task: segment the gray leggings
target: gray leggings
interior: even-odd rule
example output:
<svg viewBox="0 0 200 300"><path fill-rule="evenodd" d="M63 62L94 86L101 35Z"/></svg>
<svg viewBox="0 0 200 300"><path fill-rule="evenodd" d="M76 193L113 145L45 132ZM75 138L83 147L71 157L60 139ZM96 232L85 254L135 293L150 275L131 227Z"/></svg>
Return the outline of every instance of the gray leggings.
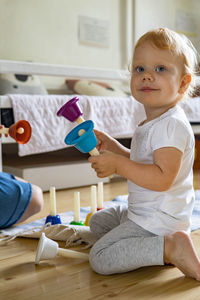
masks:
<svg viewBox="0 0 200 300"><path fill-rule="evenodd" d="M92 269L96 272L100 274L106 275L126 272L145 266L160 265L164 265L163 257L164 243L164 237L158 236L142 228L127 218L127 207L119 206L101 210L93 215L90 220L90 230L99 238L90 251L90 258L89 258Z"/></svg>

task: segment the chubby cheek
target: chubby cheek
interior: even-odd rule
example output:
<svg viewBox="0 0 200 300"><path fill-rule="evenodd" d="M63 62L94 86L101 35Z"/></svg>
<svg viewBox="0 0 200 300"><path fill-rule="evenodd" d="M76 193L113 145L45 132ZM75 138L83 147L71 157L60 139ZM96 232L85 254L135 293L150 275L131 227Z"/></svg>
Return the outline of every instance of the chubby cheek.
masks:
<svg viewBox="0 0 200 300"><path fill-rule="evenodd" d="M130 83L130 87L133 97L136 93L137 89L137 81L135 77L133 78L132 76Z"/></svg>
<svg viewBox="0 0 200 300"><path fill-rule="evenodd" d="M164 90L166 94L171 95L173 98L173 94L174 96L177 95L177 94L179 90L179 85L174 81L170 81L166 82L166 83L164 87Z"/></svg>

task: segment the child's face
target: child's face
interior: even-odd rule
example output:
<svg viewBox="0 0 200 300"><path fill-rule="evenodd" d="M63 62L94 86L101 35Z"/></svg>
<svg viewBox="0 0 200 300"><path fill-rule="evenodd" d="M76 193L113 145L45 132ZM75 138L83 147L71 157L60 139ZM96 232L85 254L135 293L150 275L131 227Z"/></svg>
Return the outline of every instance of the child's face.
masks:
<svg viewBox="0 0 200 300"><path fill-rule="evenodd" d="M144 105L145 109L162 108L165 110L175 105L177 101L181 98L182 94L182 90L183 66L183 58L178 57L172 54L167 50L163 50L156 47L152 44L148 42L144 42L144 43L135 49L132 66L131 89L133 97L138 101Z"/></svg>

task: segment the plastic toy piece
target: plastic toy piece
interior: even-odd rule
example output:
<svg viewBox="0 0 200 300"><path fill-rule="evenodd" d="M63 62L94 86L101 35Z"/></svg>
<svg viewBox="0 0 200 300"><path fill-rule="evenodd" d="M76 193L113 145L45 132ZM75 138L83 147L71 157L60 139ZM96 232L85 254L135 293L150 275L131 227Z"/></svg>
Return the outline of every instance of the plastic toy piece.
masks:
<svg viewBox="0 0 200 300"><path fill-rule="evenodd" d="M92 212L88 213L88 214L85 221L85 226L89 226L89 221L92 215Z"/></svg>
<svg viewBox="0 0 200 300"><path fill-rule="evenodd" d="M55 187L50 187L50 216L49 214L46 218L45 224L47 223L51 223L51 225L60 224L61 224L61 221L60 216L56 214L56 198Z"/></svg>
<svg viewBox="0 0 200 300"><path fill-rule="evenodd" d="M86 226L84 225L86 224L82 221L78 222L74 221L72 221L71 220L70 225Z"/></svg>
<svg viewBox="0 0 200 300"><path fill-rule="evenodd" d="M69 120L71 122L75 122L75 121L79 124L80 124L85 121L82 117L83 114L77 102L78 102L79 98L78 97L74 97L63 105L57 113L57 116L62 116Z"/></svg>
<svg viewBox="0 0 200 300"><path fill-rule="evenodd" d="M74 97L63 105L57 113L57 116L62 116L69 120L69 121L74 122L76 121L79 125L72 130L66 137L64 142L68 145L73 145L80 151L84 153L88 153L92 156L96 156L100 154L96 147L97 143L97 140L95 135L93 131L94 125L94 124L91 120L87 121L85 121L82 117L83 114L78 104L79 97ZM109 178L113 178L113 175L110 175ZM89 143L87 146L85 144Z"/></svg>
<svg viewBox="0 0 200 300"><path fill-rule="evenodd" d="M25 144L30 140L32 131L31 127L28 121L24 120L21 120L16 123L12 125L8 128L4 127L0 129L0 133L7 134L14 139L15 139L16 142L20 144Z"/></svg>
<svg viewBox="0 0 200 300"><path fill-rule="evenodd" d="M71 222L70 223L71 225L75 225L84 226L84 222L80 220L80 191L79 193L78 191L74 193L74 220Z"/></svg>
<svg viewBox="0 0 200 300"><path fill-rule="evenodd" d="M44 233L42 233L40 238L36 254L35 260L35 264L39 264L40 261L45 260L54 259L57 255L67 257L74 258L78 258L86 260L89 260L89 256L88 254L75 251L67 249L60 248L58 247L58 243L46 237Z"/></svg>
<svg viewBox="0 0 200 300"><path fill-rule="evenodd" d="M97 210L97 200L96 187L97 186L93 185L91 187L91 211L87 216L85 222L85 226L89 226L89 221L91 217Z"/></svg>
<svg viewBox="0 0 200 300"><path fill-rule="evenodd" d="M71 122L75 122L76 121L79 125L86 122L82 116L83 114L78 103L79 99L78 97L74 97L63 105L59 110L57 113L57 116L62 116L64 117ZM80 131L76 132L77 137L80 136L84 135L85 131L85 128L80 127L80 129L78 126L79 130ZM94 151L92 148L90 155L99 155L99 153L97 149L95 147ZM71 143L71 134L68 140L67 136L65 139L65 143L69 145L73 145ZM86 153L90 151L82 151L79 149L81 152ZM93 126L92 129L93 131L94 126L93 122L91 121L88 122L92 122ZM97 142L97 140L95 145L96 147Z"/></svg>
<svg viewBox="0 0 200 300"><path fill-rule="evenodd" d="M80 152L84 153L88 153L91 155L95 155L95 156L99 155L99 151L96 149L97 141L96 137L93 131L94 125L94 123L90 120L89 120L80 124L70 131L66 137L65 138L65 143L68 145L72 145L76 147Z"/></svg>
<svg viewBox="0 0 200 300"><path fill-rule="evenodd" d="M98 194L97 201L97 211L103 209L103 204L104 200L103 193L103 182L98 182L98 186L97 190Z"/></svg>

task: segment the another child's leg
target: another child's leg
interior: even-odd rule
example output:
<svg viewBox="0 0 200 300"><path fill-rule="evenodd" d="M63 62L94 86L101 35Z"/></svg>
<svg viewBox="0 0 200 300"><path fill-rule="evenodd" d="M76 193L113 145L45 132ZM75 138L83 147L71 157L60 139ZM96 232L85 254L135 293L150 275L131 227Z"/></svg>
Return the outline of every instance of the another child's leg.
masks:
<svg viewBox="0 0 200 300"><path fill-rule="evenodd" d="M164 259L165 263L170 263L174 265L183 272L186 276L194 278L199 281L200 281L200 261L198 257L194 247L191 239L189 235L188 236L185 232L179 231L181 232L177 232L172 235L168 236L165 237L164 254Z"/></svg>
<svg viewBox="0 0 200 300"><path fill-rule="evenodd" d="M39 212L40 212L43 207L43 193L40 187L32 184L32 197L30 202L27 208L24 213L20 219L17 223L23 222L24 221L33 215ZM20 181L26 182L28 182L20 178L16 177L16 179Z"/></svg>
<svg viewBox="0 0 200 300"><path fill-rule="evenodd" d="M95 243L90 252L90 263L92 268L98 273L105 275L127 272L144 266L159 265L164 265L163 257L164 237L160 237L153 234L145 230L128 219L127 221L121 224L107 233Z"/></svg>
<svg viewBox="0 0 200 300"><path fill-rule="evenodd" d="M99 238L101 237L111 230L119 225L123 222L127 220L127 207L125 206L115 206L117 207L112 207L105 209L99 211L93 215L90 219L89 226L90 224L90 230Z"/></svg>

